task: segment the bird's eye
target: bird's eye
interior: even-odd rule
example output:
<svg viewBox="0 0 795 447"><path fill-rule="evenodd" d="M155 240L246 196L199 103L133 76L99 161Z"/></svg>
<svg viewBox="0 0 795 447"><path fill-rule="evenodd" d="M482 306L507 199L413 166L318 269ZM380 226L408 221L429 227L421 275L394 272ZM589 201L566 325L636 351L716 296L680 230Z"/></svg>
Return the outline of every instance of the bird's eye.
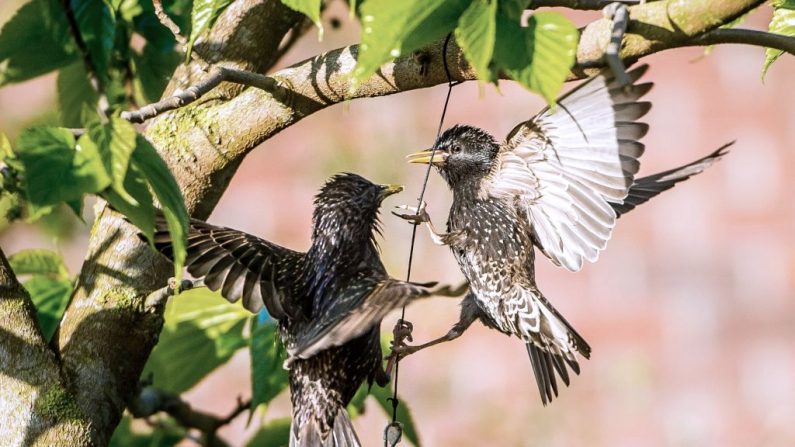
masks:
<svg viewBox="0 0 795 447"><path fill-rule="evenodd" d="M457 145L452 147L451 152L453 154L457 154L461 152L462 150L463 149L459 146Z"/></svg>

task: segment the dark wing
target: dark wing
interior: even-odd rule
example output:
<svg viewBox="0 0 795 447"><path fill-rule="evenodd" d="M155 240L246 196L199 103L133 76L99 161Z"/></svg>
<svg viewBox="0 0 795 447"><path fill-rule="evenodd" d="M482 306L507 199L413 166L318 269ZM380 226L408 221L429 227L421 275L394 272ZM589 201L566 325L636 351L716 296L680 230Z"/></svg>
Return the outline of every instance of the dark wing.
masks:
<svg viewBox="0 0 795 447"><path fill-rule="evenodd" d="M725 149L734 144L733 142L724 145L709 155L683 166L638 179L635 182L630 189L628 195L622 202L611 203L611 205L619 217L664 191L673 188L676 184L702 172L716 162L729 152Z"/></svg>
<svg viewBox="0 0 795 447"><path fill-rule="evenodd" d="M482 187L482 193L514 204L532 225L532 235L542 252L555 263L573 271L581 269L584 258L593 263L609 241L617 216L609 202L620 202L625 198L639 168L638 159L645 148L638 140L648 131L648 125L636 121L650 111L650 103L637 101L653 87L651 83L621 87L608 70L585 82L561 98L555 107L543 111L533 119L517 126L509 135L498 156L498 163ZM633 84L647 70L645 65L629 72Z"/></svg>
<svg viewBox="0 0 795 447"><path fill-rule="evenodd" d="M376 281L361 281L347 288L344 294L319 314L313 325L300 335L288 349L291 358L308 358L321 351L334 346L338 346L363 334L377 324L392 310L407 305L413 300L430 296L432 292L424 286L392 279Z"/></svg>
<svg viewBox="0 0 795 447"><path fill-rule="evenodd" d="M272 317L279 319L292 315L293 311L287 298L287 294L299 275L303 254L288 249L240 231L211 225L199 220L191 219L188 236L186 266L189 273L197 278L204 278L204 282L209 289L220 292L223 297L233 303L241 299L245 308L255 313L261 310L264 306ZM164 219L159 215L154 239L155 247L166 256L172 258L172 243Z"/></svg>

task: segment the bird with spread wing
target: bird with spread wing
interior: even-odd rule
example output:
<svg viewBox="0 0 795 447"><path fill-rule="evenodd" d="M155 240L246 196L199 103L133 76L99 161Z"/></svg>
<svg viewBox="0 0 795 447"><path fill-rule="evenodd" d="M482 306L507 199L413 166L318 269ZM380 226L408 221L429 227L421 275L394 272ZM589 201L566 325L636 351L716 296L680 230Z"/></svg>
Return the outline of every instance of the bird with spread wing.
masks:
<svg viewBox="0 0 795 447"><path fill-rule="evenodd" d="M380 338L380 322L387 312L434 293L451 293L449 288L429 289L433 284L416 284L393 279L387 273L380 259L375 237L378 232L378 212L383 198L402 190L401 186L375 184L355 174L341 174L331 178L316 197L313 219L312 244L306 253L294 251L240 231L215 226L199 220L190 220L186 265L189 273L231 302L241 300L246 309L256 313L264 308L279 322L280 334L290 356L287 362L293 411L290 447L355 447L360 445L345 408L364 381L382 386L388 384L390 366L383 368ZM155 237L155 247L170 258L173 248L165 223L161 217Z"/></svg>
<svg viewBox="0 0 795 447"><path fill-rule="evenodd" d="M646 134L649 126L638 121L650 110L651 104L640 100L652 87L651 83L636 84L648 67L642 66L628 73L632 84L622 87L607 70L586 81L559 99L557 104L514 128L503 143L499 143L488 133L475 127L458 125L446 130L436 142L433 149L410 155L409 162L434 164L453 192L453 202L449 213L447 234L437 233L423 205L420 210L405 206L397 215L416 224L425 223L435 243L449 246L470 285L470 293L464 298L459 322L444 336L423 345L411 346L396 344L393 348L400 357L429 346L457 338L476 318L489 327L525 341L543 404L549 403L558 392L556 373L567 386L570 382L569 369L579 374L578 355L588 359L592 350L587 342L549 302L537 287L534 270L534 247L538 249L554 263L571 271L579 271L585 260L595 262L609 240L618 216L708 167L722 156L727 145L706 157L679 168L635 180L644 146L639 140Z"/></svg>

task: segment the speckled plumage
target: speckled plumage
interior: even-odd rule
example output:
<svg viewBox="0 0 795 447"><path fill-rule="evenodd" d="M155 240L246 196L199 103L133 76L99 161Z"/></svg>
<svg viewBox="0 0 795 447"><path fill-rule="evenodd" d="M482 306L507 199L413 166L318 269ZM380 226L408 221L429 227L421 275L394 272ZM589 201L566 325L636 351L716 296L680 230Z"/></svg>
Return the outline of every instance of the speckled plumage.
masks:
<svg viewBox="0 0 795 447"><path fill-rule="evenodd" d="M676 169L635 180L644 146L639 141L649 127L637 121L652 107L649 103L637 101L651 88L651 84L634 84L647 69L644 65L628 73L634 85L620 87L608 71L592 78L559 99L556 109L545 109L534 118L516 126L502 144L482 129L459 125L446 130L434 145L435 150L410 155L411 162L433 163L453 191L453 202L449 213L447 234L438 234L424 211L417 218L403 214L409 220L426 222L435 242L449 245L470 285L470 292L463 301L460 320L447 335L422 345L402 348L408 353L457 337L476 319L506 334L517 336L525 342L543 403L547 403L558 394L557 377L569 385L569 370L579 373L578 355L589 359L591 347L545 298L536 285L534 269L534 247L553 262L572 271L580 270L584 260L595 261L611 236L616 219L622 214L706 168L722 156L725 146L709 156Z"/></svg>
<svg viewBox="0 0 795 447"><path fill-rule="evenodd" d="M344 447L360 446L345 409L362 382L385 384L390 379L383 369L379 330L381 320L388 311L430 294L426 288L390 278L380 260L374 236L378 229L378 210L384 197L399 190L374 184L356 174L343 174L331 178L316 197L313 219L312 245L306 253L293 251L244 233L193 220L190 229L187 268L192 275L205 278L205 283L232 302L242 298L245 307L255 312L264 307L279 321L281 337L290 355L288 362L293 416L290 445L298 447ZM155 237L156 247L167 256L171 254L171 244L162 224Z"/></svg>

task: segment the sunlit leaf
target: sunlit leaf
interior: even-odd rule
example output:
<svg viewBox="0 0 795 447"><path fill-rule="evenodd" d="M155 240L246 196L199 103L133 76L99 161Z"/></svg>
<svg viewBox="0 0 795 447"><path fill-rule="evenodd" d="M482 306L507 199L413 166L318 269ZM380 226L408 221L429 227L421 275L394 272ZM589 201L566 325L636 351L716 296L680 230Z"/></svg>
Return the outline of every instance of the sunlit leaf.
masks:
<svg viewBox="0 0 795 447"><path fill-rule="evenodd" d="M132 155L132 162L146 179L152 190L160 203L169 231L173 249L173 257L175 268L175 277L178 282L181 278L186 254L186 247L189 218L180 188L168 167L157 152L145 138L138 135L136 141L136 148Z"/></svg>
<svg viewBox="0 0 795 447"><path fill-rule="evenodd" d="M279 338L277 325L273 322L260 323L258 317L252 317L252 333L250 339L252 398L251 407L252 411L262 404L267 404L288 386L288 372L282 367L286 357L286 353Z"/></svg>
<svg viewBox="0 0 795 447"><path fill-rule="evenodd" d="M773 16L769 25L769 32L784 35L790 37L795 37L795 0L776 0L773 2L774 10ZM766 76L767 72L772 64L784 53L779 49L766 48L765 59L762 71L762 80Z"/></svg>
<svg viewBox="0 0 795 447"><path fill-rule="evenodd" d="M199 36L211 28L214 22L225 8L231 4L232 0L194 0L192 12L192 27L189 39L186 57L189 59L195 42Z"/></svg>
<svg viewBox="0 0 795 447"><path fill-rule="evenodd" d="M246 444L246 447L287 447L289 442L291 419L287 417L275 419L262 426Z"/></svg>
<svg viewBox="0 0 795 447"><path fill-rule="evenodd" d="M474 68L479 78L483 80L489 80L490 76L489 65L493 55L496 36L496 24L497 0L491 0L490 3L480 0L474 0L461 17L458 26L455 31L456 42L460 45L466 58Z"/></svg>
<svg viewBox="0 0 795 447"><path fill-rule="evenodd" d="M137 167L133 165L128 169L124 184L124 188L135 201L130 201L116 192L114 189L108 189L103 194L104 198L117 210L126 216L142 233L146 237L149 242L153 241L154 228L155 222L155 211L152 196L147 186L146 180Z"/></svg>
<svg viewBox="0 0 795 447"><path fill-rule="evenodd" d="M153 374L154 387L175 393L180 393L189 389L211 372L228 361L235 352L247 345L247 341L243 335L243 329L251 314L238 304L231 304L218 294L206 288L199 288L182 293L170 300L165 309L165 323L158 342L145 368L144 375Z"/></svg>
<svg viewBox="0 0 795 447"><path fill-rule="evenodd" d="M550 104L554 102L574 62L578 36L578 31L571 21L559 13L551 12L537 12L530 17L527 27L522 27L516 21L500 16L497 21L497 36L494 54L494 60L498 68L525 87L542 95Z"/></svg>
<svg viewBox="0 0 795 447"><path fill-rule="evenodd" d="M318 39L321 40L324 32L323 25L321 19L321 0L281 0L283 4L294 10L303 14L309 18L315 25L318 29ZM355 9L355 5L351 6Z"/></svg>
<svg viewBox="0 0 795 447"><path fill-rule="evenodd" d="M106 170L111 175L111 185L115 192L131 202L136 201L125 191L124 184L131 156L136 147L137 132L131 123L116 116L112 116L109 120L103 123L98 121L89 124L88 133L92 141L96 144Z"/></svg>
<svg viewBox="0 0 795 447"><path fill-rule="evenodd" d="M59 0L32 0L22 6L0 31L0 86L13 82L23 81L65 66L78 59L78 53L70 35L68 25Z"/></svg>
<svg viewBox="0 0 795 447"><path fill-rule="evenodd" d="M361 5L362 31L357 66L354 72L357 80L361 81L372 75L383 63L400 56L409 53L443 37L454 29L459 18L470 2L466 0L368 0Z"/></svg>
<svg viewBox="0 0 795 447"><path fill-rule="evenodd" d="M110 184L110 178L105 169L97 148L87 135L83 135L76 143L74 137L67 129L46 127L35 127L25 131L20 135L17 145L17 154L24 166L26 194L28 201L35 206L41 207L79 199L86 193L95 193L101 191Z"/></svg>

